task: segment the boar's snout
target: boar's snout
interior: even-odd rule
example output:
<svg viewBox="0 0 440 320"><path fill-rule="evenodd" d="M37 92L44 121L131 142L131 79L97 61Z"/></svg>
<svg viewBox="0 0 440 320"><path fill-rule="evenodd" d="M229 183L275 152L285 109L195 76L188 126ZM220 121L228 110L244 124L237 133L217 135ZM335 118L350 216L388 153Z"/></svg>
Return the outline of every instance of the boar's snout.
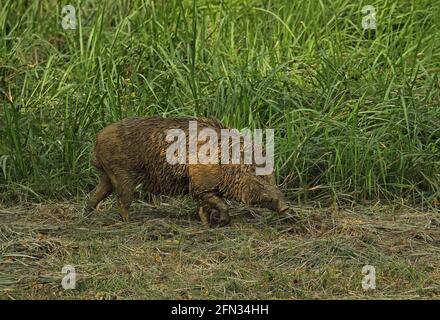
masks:
<svg viewBox="0 0 440 320"><path fill-rule="evenodd" d="M260 194L259 205L280 213L284 213L289 210L289 208L286 202L284 197L279 190L273 190L270 192L263 192Z"/></svg>
<svg viewBox="0 0 440 320"><path fill-rule="evenodd" d="M278 213L284 213L288 211L289 209L288 205L287 204L284 199L278 199L277 203L276 210Z"/></svg>

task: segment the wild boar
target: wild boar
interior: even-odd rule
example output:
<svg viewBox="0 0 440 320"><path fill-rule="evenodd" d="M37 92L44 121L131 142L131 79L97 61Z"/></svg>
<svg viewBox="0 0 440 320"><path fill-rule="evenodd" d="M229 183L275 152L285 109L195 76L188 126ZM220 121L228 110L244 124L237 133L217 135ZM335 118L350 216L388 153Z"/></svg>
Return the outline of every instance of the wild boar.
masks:
<svg viewBox="0 0 440 320"><path fill-rule="evenodd" d="M281 191L277 188L273 174L265 175L255 175L256 167L255 163L247 164L224 164L220 163L204 164L190 162L171 164L167 156L167 149L171 145L166 133L171 129L179 129L188 134L188 121L197 121L197 129L209 128L220 134L221 129L228 128L215 119L183 117L179 118L139 117L125 119L107 126L98 133L94 147L91 153L91 162L101 173L99 182L90 195L84 211L88 213L94 210L99 203L113 192L116 193L118 210L123 220L127 222L129 215L129 207L134 198L136 185L142 184L144 189L152 194L165 195L190 194L198 203L198 213L202 222L206 226L212 226L212 216L218 215L218 225L223 226L231 221L224 198L231 199L250 205L254 205L267 208L281 213L289 209ZM202 146L199 140L197 148ZM185 158L189 158L188 150Z"/></svg>

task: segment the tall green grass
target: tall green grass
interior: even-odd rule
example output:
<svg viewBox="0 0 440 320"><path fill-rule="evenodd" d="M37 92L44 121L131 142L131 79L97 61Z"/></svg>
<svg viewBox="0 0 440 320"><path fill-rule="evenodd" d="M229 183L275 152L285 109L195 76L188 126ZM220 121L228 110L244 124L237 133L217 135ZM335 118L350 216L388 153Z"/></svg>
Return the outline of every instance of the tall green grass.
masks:
<svg viewBox="0 0 440 320"><path fill-rule="evenodd" d="M276 168L279 181L294 200L322 199L343 200L386 199L393 200L402 198L421 203L428 203L440 193L440 0L352 2L347 0L317 1L198 1L71 1L77 11L77 29L65 31L61 26L61 8L69 2L3 0L0 8L0 192L4 201L36 200L81 196L91 188L96 178L87 158L95 133L108 123L133 115L190 115L215 117L234 127L274 128L276 132ZM377 12L377 30L362 30L363 5L373 5Z"/></svg>

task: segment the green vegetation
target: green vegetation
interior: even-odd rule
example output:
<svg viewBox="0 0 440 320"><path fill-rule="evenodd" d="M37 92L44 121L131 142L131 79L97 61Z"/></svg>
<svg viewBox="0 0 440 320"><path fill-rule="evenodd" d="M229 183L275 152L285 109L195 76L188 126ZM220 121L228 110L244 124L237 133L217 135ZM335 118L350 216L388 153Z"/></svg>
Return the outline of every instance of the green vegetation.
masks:
<svg viewBox="0 0 440 320"><path fill-rule="evenodd" d="M440 1L374 1L370 3L346 1L129 1L85 1L71 3L76 7L77 27L74 31L61 28L62 5L55 1L24 1L6 0L0 8L0 188L3 201L39 201L50 198L81 197L93 187L95 175L89 163L89 151L97 131L107 124L131 115L182 115L213 116L236 128L251 127L276 129L276 167L279 180L295 201L326 198L332 200L396 199L403 198L419 203L430 203L440 192ZM377 13L377 30L362 30L362 8L367 3L375 6Z"/></svg>
<svg viewBox="0 0 440 320"><path fill-rule="evenodd" d="M440 295L438 209L431 206L440 202L440 0L371 1L327 0L256 0L70 1L76 10L77 29L63 30L61 9L68 1L1 0L0 11L0 299L29 298L428 298ZM298 213L296 221L290 216L275 218L252 208L234 207L232 226L216 229L202 229L193 204L180 198L168 199L150 197L152 201L135 204L130 222L121 223L110 198L102 204L104 211L84 220L81 213L85 195L95 186L96 174L88 159L96 132L111 122L133 115L183 115L216 117L234 128L275 128L275 157L277 178ZM79 278L77 290L61 290L61 268L68 263L76 266ZM377 271L377 290L362 290L362 265L373 264ZM376 7L376 30L363 30L363 6Z"/></svg>

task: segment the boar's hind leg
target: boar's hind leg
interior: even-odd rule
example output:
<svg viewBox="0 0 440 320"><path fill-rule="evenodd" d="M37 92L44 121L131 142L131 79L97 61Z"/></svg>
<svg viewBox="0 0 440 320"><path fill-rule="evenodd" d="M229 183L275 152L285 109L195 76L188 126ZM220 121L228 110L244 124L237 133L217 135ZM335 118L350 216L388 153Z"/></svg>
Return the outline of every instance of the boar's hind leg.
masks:
<svg viewBox="0 0 440 320"><path fill-rule="evenodd" d="M206 205L202 207L201 206L202 211L206 212L206 206L207 204L211 209L211 215L216 210L219 212L220 216L218 223L219 226L224 226L229 224L231 219L228 213L228 208L226 204L222 198L217 195L213 193L209 192L210 193L204 193L201 197L202 202ZM202 220L202 222L204 222L201 214L199 210L199 214ZM205 217L208 214L204 213Z"/></svg>
<svg viewBox="0 0 440 320"><path fill-rule="evenodd" d="M85 213L89 213L93 211L100 202L110 195L112 191L112 187L110 179L104 171L101 176L98 184L95 188L90 194L89 199L86 205L85 212Z"/></svg>
<svg viewBox="0 0 440 320"><path fill-rule="evenodd" d="M134 192L135 186L133 182L130 178L128 174L120 174L116 175L110 174L110 178L117 197L117 204L119 213L123 221L128 221L129 215L129 209L132 202L134 198Z"/></svg>

